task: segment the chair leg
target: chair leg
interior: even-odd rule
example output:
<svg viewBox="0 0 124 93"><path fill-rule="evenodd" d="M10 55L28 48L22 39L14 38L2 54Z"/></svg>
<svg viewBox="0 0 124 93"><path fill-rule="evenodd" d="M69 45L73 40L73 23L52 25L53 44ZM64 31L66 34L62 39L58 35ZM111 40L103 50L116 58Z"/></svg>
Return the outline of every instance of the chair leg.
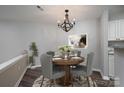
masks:
<svg viewBox="0 0 124 93"><path fill-rule="evenodd" d="M82 83L81 85L80 80L77 80L77 82L81 87Z"/></svg>
<svg viewBox="0 0 124 93"><path fill-rule="evenodd" d="M53 83L55 86L56 84L56 80L54 78Z"/></svg>
<svg viewBox="0 0 124 93"><path fill-rule="evenodd" d="M53 85L54 81L53 79L51 80L50 81L50 87Z"/></svg>
<svg viewBox="0 0 124 93"><path fill-rule="evenodd" d="M52 85L52 81L50 79L50 88Z"/></svg>
<svg viewBox="0 0 124 93"><path fill-rule="evenodd" d="M73 78L73 81L76 81L81 87L82 83L81 85L79 77L81 76L77 76L76 78L78 79ZM73 77L74 77L74 76L73 75Z"/></svg>
<svg viewBox="0 0 124 93"><path fill-rule="evenodd" d="M89 78L87 75L86 79L87 77L88 87L90 87Z"/></svg>
<svg viewBox="0 0 124 93"><path fill-rule="evenodd" d="M73 88L73 84L74 80L73 75L69 78L71 78L71 84Z"/></svg>
<svg viewBox="0 0 124 93"><path fill-rule="evenodd" d="M44 79L44 77L43 75L42 81L40 87L42 87Z"/></svg>

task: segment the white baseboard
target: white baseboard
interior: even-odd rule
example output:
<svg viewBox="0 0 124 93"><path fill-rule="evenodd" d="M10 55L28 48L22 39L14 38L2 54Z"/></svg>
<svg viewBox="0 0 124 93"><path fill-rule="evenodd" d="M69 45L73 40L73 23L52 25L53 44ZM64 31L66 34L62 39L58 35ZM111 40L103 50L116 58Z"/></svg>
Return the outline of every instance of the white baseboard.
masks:
<svg viewBox="0 0 124 93"><path fill-rule="evenodd" d="M34 66L29 67L32 69L38 68L36 67L41 67L41 65L36 65Z"/></svg>
<svg viewBox="0 0 124 93"><path fill-rule="evenodd" d="M99 69L94 68L91 70L96 71L101 73L101 70Z"/></svg>
<svg viewBox="0 0 124 93"><path fill-rule="evenodd" d="M120 78L119 77L115 77L114 80L114 85L115 87L119 87L120 85Z"/></svg>
<svg viewBox="0 0 124 93"><path fill-rule="evenodd" d="M14 87L18 87L24 75L27 70L28 67L26 67L19 79L14 86Z"/></svg>
<svg viewBox="0 0 124 93"><path fill-rule="evenodd" d="M107 76L106 76L101 77L105 80L109 80L111 79Z"/></svg>

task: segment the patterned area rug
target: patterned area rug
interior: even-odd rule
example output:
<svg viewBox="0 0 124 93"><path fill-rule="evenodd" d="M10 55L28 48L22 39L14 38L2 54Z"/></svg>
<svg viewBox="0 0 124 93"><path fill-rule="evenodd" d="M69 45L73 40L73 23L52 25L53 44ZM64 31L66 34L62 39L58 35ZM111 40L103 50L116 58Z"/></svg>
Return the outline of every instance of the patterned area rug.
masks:
<svg viewBox="0 0 124 93"><path fill-rule="evenodd" d="M87 79L86 78L82 76L81 78L80 76L80 80L76 78L75 79L73 83L73 87L96 87L97 86L95 82L90 78L92 77L89 77L89 85ZM55 83L51 85L50 82L50 80L46 78L45 77L42 85L42 87L65 87L61 85L56 83L55 81ZM42 80L43 76L41 75L40 77L35 80L33 85L31 86L34 87L40 87ZM72 87L72 85L68 86L71 87Z"/></svg>
<svg viewBox="0 0 124 93"><path fill-rule="evenodd" d="M33 87L31 86L35 87L39 87L41 83L42 78L42 74L41 67L36 67L38 68L30 69L31 68L27 69L27 70L24 76L19 85L19 87ZM92 75L89 77L90 85L92 87L96 86L99 87L114 87L114 80L103 80L101 74L99 72L93 71ZM87 87L88 85L88 83L86 79L87 78L81 77L81 80L79 82L75 80L73 84L75 88L76 87ZM44 87L48 87L50 82L49 83L49 79L45 78L45 80L43 86ZM56 86L58 87L61 85L56 85L58 84L52 86ZM61 87L63 87L62 85Z"/></svg>

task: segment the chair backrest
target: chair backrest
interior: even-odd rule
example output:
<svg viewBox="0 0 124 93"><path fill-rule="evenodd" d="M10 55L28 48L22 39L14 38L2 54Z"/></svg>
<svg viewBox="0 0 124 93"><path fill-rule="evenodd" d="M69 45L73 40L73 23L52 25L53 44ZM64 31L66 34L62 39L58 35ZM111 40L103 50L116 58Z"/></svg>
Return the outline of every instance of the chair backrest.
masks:
<svg viewBox="0 0 124 93"><path fill-rule="evenodd" d="M40 58L42 68L41 66L42 70L42 72L43 76L49 78L49 80L52 76L53 67L52 62L52 56L51 56L47 54L42 54Z"/></svg>
<svg viewBox="0 0 124 93"><path fill-rule="evenodd" d="M52 56L52 58L55 54L55 52L53 51L50 51L46 52L47 54Z"/></svg>
<svg viewBox="0 0 124 93"><path fill-rule="evenodd" d="M81 56L81 51L77 50L73 50L72 53L73 54L77 54L77 56Z"/></svg>
<svg viewBox="0 0 124 93"><path fill-rule="evenodd" d="M94 53L92 52L88 54L87 57L87 75L91 75L92 73L92 69L93 61Z"/></svg>

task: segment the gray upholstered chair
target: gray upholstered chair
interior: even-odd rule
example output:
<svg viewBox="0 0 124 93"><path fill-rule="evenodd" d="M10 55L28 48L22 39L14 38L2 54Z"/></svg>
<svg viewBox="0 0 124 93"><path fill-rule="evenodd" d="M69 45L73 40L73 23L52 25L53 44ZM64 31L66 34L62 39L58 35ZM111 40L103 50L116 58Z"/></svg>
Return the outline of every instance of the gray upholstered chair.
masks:
<svg viewBox="0 0 124 93"><path fill-rule="evenodd" d="M79 76L77 77L81 76L81 75L86 77L87 79L87 81L89 81L88 78L89 80L88 75L89 77L92 73L92 69L93 59L94 53L92 52L88 54L87 57L87 65L86 66L80 65L76 66L76 68L72 68L72 72L73 78L75 76ZM89 82L88 83L89 85Z"/></svg>
<svg viewBox="0 0 124 93"><path fill-rule="evenodd" d="M55 56L55 52L53 51L47 51L46 53L51 56L54 57ZM53 67L57 67L57 65L53 64Z"/></svg>
<svg viewBox="0 0 124 93"><path fill-rule="evenodd" d="M71 55L74 56L80 57L81 55L81 51L76 49L71 51ZM74 66L69 66L72 68L76 68L74 67L81 64L78 64Z"/></svg>
<svg viewBox="0 0 124 93"><path fill-rule="evenodd" d="M78 56L81 56L81 51L77 50L72 50L71 54L72 52L72 55L76 55L75 54Z"/></svg>
<svg viewBox="0 0 124 93"><path fill-rule="evenodd" d="M47 54L52 56L52 58L55 54L55 52L53 51L50 51L46 52Z"/></svg>
<svg viewBox="0 0 124 93"><path fill-rule="evenodd" d="M65 73L62 69L55 67L53 67L52 58L53 57L47 54L42 54L40 59L41 63L42 68L41 66L42 70L43 79L42 77L41 87L42 85L45 77L46 78L47 78L51 80L55 81L55 79L59 78L65 75ZM55 83L55 82L54 81L54 83ZM50 83L50 85L51 85L51 84Z"/></svg>

